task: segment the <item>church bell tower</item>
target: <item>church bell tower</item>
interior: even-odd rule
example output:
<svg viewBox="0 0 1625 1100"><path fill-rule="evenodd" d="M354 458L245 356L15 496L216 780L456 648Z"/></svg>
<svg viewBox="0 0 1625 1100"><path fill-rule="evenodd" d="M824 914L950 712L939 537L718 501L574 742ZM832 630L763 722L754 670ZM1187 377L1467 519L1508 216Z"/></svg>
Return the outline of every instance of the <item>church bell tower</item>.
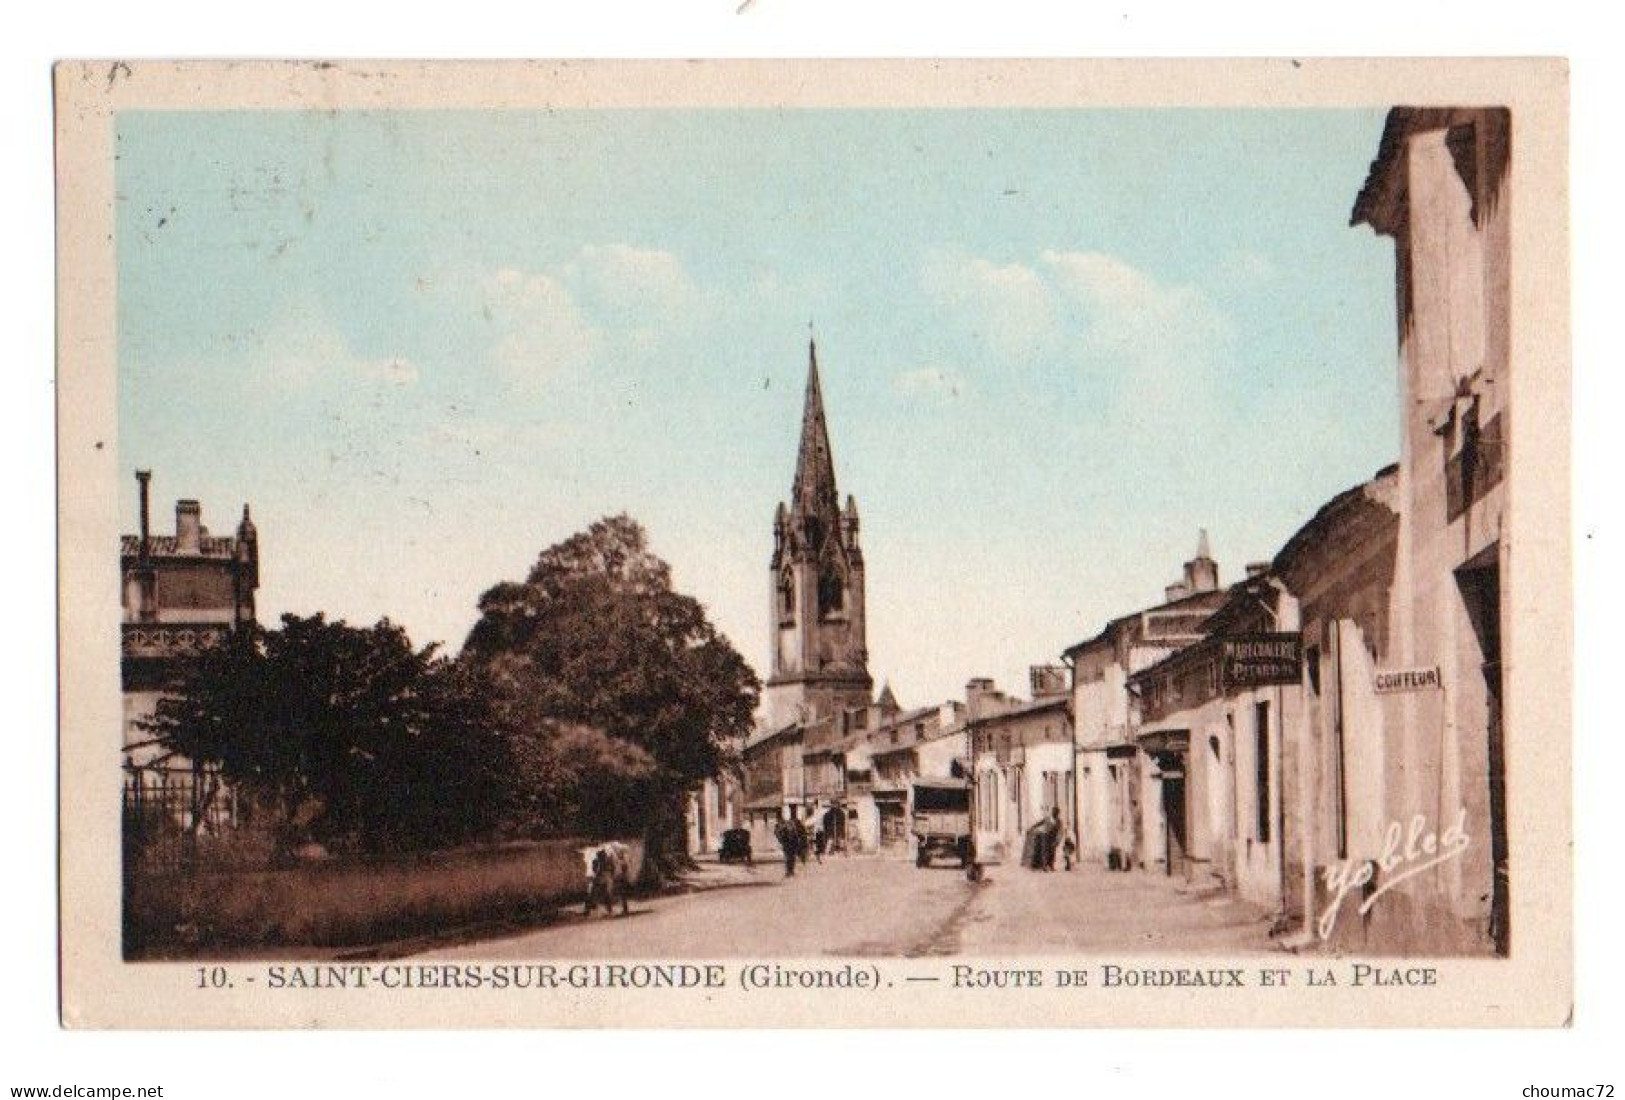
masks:
<svg viewBox="0 0 1625 1100"><path fill-rule="evenodd" d="M864 568L859 542L859 519L855 501L850 495L840 504L822 399L815 344L811 342L799 451L789 504L779 503L774 522L774 548L770 565L771 672L764 695L768 720L775 729L795 721L808 721L871 702L873 683L867 668Z"/></svg>

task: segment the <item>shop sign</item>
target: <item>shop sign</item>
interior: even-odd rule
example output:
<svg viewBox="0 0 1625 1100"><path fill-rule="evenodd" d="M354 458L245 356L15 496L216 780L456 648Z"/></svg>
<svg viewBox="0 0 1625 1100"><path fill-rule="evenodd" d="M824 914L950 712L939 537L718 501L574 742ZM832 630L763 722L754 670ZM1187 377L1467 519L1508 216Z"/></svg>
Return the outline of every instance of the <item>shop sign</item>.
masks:
<svg viewBox="0 0 1625 1100"><path fill-rule="evenodd" d="M1377 671L1374 677L1374 688L1377 694L1390 694L1417 691L1436 690L1442 687L1442 683L1438 666Z"/></svg>
<svg viewBox="0 0 1625 1100"><path fill-rule="evenodd" d="M1221 673L1226 689L1298 683L1301 677L1301 638L1297 632L1275 632L1234 636L1221 639Z"/></svg>

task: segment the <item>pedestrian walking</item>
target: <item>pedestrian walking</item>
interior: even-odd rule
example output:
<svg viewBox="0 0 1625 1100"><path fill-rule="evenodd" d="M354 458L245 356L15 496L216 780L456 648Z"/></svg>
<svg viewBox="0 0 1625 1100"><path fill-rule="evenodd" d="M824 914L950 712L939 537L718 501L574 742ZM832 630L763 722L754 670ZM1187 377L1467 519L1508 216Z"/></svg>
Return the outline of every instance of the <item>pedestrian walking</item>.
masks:
<svg viewBox="0 0 1625 1100"><path fill-rule="evenodd" d="M828 839L827 835L824 829L820 828L815 831L814 837L813 848L816 861L821 864L827 847Z"/></svg>
<svg viewBox="0 0 1625 1100"><path fill-rule="evenodd" d="M797 856L804 867L807 863L811 847L811 839L805 823L798 819L794 823L796 850Z"/></svg>

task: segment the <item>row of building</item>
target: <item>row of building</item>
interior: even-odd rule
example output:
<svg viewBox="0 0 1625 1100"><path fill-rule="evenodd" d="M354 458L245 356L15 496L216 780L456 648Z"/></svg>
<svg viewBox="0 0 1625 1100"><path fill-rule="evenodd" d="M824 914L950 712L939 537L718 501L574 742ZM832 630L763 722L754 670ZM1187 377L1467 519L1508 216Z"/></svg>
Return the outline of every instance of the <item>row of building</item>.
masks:
<svg viewBox="0 0 1625 1100"><path fill-rule="evenodd" d="M741 749L741 770L695 793L690 816L691 846L710 851L725 828L746 828L766 847L779 818L807 819L850 851L909 853L912 788L915 777L974 778L976 852L985 861L1013 859L1025 828L1057 808L1084 858L1113 869L1170 876L1246 898L1277 914L1278 933L1305 949L1504 954L1510 949L1510 890L1500 634L1511 548L1502 536L1508 463L1510 115L1502 109L1393 109L1350 219L1394 240L1398 331L1399 461L1329 500L1275 555L1224 586L1204 535L1181 577L1156 603L1121 615L1062 654L1063 664L1033 668L1029 700L1010 698L985 679L970 680L963 700L906 711L888 689L874 697L865 639L863 568L856 501L838 502L814 349L811 353L799 456L790 502L777 510L771 563L772 655L760 729Z"/></svg>

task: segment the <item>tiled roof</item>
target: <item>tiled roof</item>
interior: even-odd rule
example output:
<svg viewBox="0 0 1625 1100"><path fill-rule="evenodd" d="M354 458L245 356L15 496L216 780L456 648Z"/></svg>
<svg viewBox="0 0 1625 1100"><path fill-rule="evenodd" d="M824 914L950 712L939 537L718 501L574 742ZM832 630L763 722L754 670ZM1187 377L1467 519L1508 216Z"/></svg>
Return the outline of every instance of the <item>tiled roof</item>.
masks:
<svg viewBox="0 0 1625 1100"><path fill-rule="evenodd" d="M178 538L172 535L164 536L149 536L149 555L153 558L231 558L235 551L236 540L231 537L221 537L205 536L200 539L200 550L196 553L183 553L178 550ZM141 540L139 535L121 535L121 553L124 558L133 559L139 557Z"/></svg>
<svg viewBox="0 0 1625 1100"><path fill-rule="evenodd" d="M1018 702L1007 709L995 711L981 716L973 724L981 726L1018 718L1048 709L1065 708L1067 701L1067 695L1056 695L1038 699Z"/></svg>
<svg viewBox="0 0 1625 1100"><path fill-rule="evenodd" d="M752 732L748 738L745 745L746 750L752 749L783 734L800 733L801 728L799 723L792 722L783 726L777 727L760 727Z"/></svg>

